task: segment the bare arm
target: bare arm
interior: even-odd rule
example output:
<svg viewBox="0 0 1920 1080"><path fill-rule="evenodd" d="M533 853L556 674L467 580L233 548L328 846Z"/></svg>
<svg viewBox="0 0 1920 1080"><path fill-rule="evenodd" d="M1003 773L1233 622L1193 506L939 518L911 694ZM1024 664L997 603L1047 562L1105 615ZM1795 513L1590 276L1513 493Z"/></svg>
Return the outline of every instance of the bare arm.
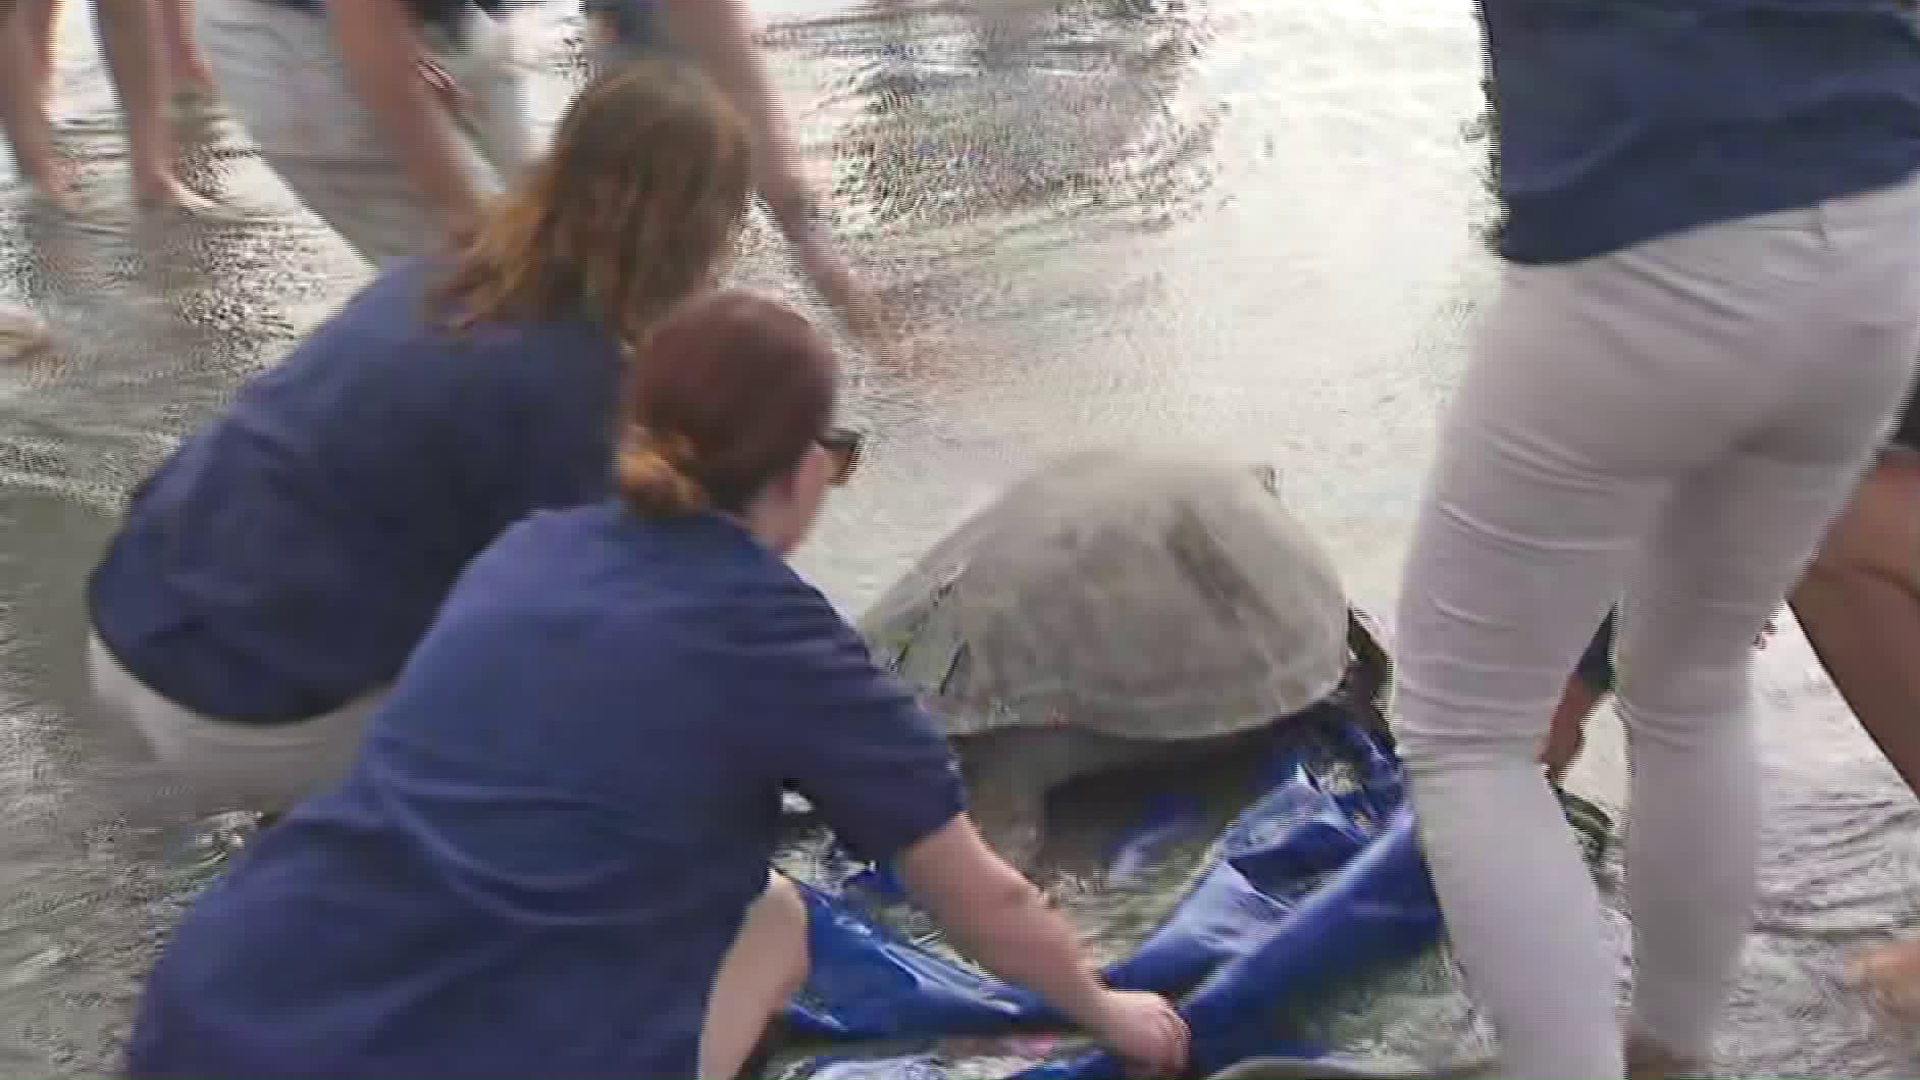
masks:
<svg viewBox="0 0 1920 1080"><path fill-rule="evenodd" d="M953 937L963 952L1010 982L1028 988L1079 1025L1098 1031L1104 1024L1105 988L1084 957L1068 924L1049 906L1037 887L988 848L968 816L963 814L903 852L896 864L904 886Z"/></svg>
<svg viewBox="0 0 1920 1080"><path fill-rule="evenodd" d="M412 16L400 0L328 0L329 16L352 84L417 189L450 225L479 212L480 196L459 160L455 144L439 115L442 105L418 75L419 39Z"/></svg>
<svg viewBox="0 0 1920 1080"><path fill-rule="evenodd" d="M1038 889L988 848L967 815L962 813L905 850L895 862L905 885L967 953L1007 980L1028 989L1100 1040L1143 1076L1180 1075L1186 1068L1190 1031L1167 1000L1151 993L1109 990L1084 956L1069 925L1051 909Z"/></svg>
<svg viewBox="0 0 1920 1080"><path fill-rule="evenodd" d="M691 50L709 76L746 116L754 135L758 189L813 286L835 307L851 331L873 346L882 345L887 334L870 297L856 285L849 270L818 222L818 199L800 174L797 155L782 108L767 79L744 6L737 0L666 0L664 8L669 36Z"/></svg>

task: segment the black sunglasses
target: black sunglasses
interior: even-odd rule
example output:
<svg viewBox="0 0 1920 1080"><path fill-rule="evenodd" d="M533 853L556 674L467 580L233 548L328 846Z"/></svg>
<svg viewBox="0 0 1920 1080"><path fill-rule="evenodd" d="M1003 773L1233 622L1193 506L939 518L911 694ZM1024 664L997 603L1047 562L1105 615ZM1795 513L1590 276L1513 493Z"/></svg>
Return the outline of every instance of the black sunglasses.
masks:
<svg viewBox="0 0 1920 1080"><path fill-rule="evenodd" d="M835 469L831 482L836 485L846 484L858 464L865 439L864 433L850 428L834 427L818 437L818 444L829 453L833 460Z"/></svg>

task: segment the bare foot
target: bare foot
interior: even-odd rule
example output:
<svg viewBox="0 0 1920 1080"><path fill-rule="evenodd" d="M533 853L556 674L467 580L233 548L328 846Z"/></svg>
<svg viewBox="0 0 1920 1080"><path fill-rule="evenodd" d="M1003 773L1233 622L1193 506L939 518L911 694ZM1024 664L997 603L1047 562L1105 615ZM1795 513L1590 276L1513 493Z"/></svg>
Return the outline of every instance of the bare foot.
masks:
<svg viewBox="0 0 1920 1080"><path fill-rule="evenodd" d="M189 213L207 200L170 175L136 177L134 183L134 200L137 208L144 213L152 213L177 210Z"/></svg>
<svg viewBox="0 0 1920 1080"><path fill-rule="evenodd" d="M73 186L63 178L53 183L39 182L29 183L28 196L35 209L50 210L63 217L75 215L79 208L79 202Z"/></svg>
<svg viewBox="0 0 1920 1080"><path fill-rule="evenodd" d="M51 333L47 324L38 314L22 305L0 302L0 362L9 362L25 358L43 349L50 343Z"/></svg>
<svg viewBox="0 0 1920 1080"><path fill-rule="evenodd" d="M179 84L168 102L169 118L178 126L195 130L206 128L227 115L222 99L210 81L193 80Z"/></svg>
<svg viewBox="0 0 1920 1080"><path fill-rule="evenodd" d="M1891 1016L1905 1020L1920 1019L1920 941L1905 941L1878 947L1855 957L1848 965L1849 980L1866 991L1875 1007Z"/></svg>

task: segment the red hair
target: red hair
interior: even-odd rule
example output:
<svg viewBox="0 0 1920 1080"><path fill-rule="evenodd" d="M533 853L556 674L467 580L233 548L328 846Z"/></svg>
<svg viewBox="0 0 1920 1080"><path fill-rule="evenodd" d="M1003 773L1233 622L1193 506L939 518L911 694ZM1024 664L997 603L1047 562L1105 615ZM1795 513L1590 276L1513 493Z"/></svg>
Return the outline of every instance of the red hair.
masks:
<svg viewBox="0 0 1920 1080"><path fill-rule="evenodd" d="M650 517L708 510L741 511L767 484L794 467L826 430L834 412L839 369L833 350L806 318L781 303L745 290L731 289L702 293L675 307L656 327L632 366L615 464L618 490L635 510Z"/></svg>

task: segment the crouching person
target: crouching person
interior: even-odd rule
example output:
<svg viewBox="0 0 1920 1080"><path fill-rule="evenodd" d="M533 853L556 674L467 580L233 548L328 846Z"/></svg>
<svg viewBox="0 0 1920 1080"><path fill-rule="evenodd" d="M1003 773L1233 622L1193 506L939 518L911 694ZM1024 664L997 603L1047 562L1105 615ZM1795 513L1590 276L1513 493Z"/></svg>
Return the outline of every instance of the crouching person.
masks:
<svg viewBox="0 0 1920 1080"><path fill-rule="evenodd" d="M129 1075L200 1080L733 1077L806 971L806 914L793 887L771 871L784 787L799 789L853 849L897 866L909 890L981 964L1036 993L1144 1072L1177 1076L1186 1059L1187 1027L1162 997L1108 990L1039 891L985 847L967 813L947 742L907 691L875 667L855 630L785 560L807 535L828 488L848 476L858 443L832 427L839 365L822 338L791 310L744 293L709 293L668 316L636 358L618 431L617 496L597 505L537 513L507 531L467 568L379 711L344 782L295 808L198 901L151 974L129 1051Z"/></svg>

